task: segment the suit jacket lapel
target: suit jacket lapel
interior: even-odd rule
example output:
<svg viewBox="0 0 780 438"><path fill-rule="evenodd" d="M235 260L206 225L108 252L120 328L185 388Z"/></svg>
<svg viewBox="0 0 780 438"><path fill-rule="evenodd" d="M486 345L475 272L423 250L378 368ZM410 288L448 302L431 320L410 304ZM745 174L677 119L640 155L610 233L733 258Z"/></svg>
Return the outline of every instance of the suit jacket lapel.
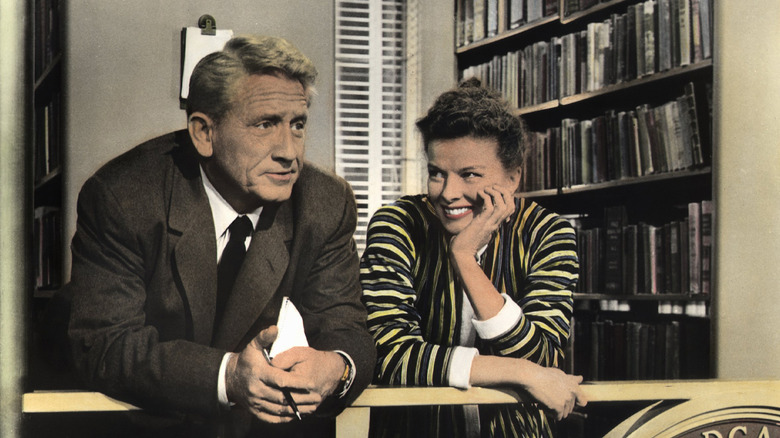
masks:
<svg viewBox="0 0 780 438"><path fill-rule="evenodd" d="M268 319L274 322L279 309L272 305L281 299L275 296L289 264L289 246L293 233L291 203L287 201L278 206L266 207L263 212L254 234L232 292L226 306L221 325L217 330L213 345L217 347L233 350L238 346L259 318ZM253 336L257 333L248 333Z"/></svg>
<svg viewBox="0 0 780 438"><path fill-rule="evenodd" d="M180 172L174 172L169 215L169 231L173 250L171 262L173 277L183 292L182 299L191 319L192 338L195 342L208 345L212 340L216 298L216 239L211 211L199 174L197 162L183 161L178 162Z"/></svg>

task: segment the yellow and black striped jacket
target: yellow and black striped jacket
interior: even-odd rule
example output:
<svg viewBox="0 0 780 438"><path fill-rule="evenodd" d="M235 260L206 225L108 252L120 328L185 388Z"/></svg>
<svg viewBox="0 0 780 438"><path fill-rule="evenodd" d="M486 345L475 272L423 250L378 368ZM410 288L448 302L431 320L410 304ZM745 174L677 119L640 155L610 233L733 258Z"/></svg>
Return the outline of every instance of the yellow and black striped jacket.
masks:
<svg viewBox="0 0 780 438"><path fill-rule="evenodd" d="M369 224L366 249L361 260L361 279L364 303L368 310L368 325L378 349L378 360L374 382L378 384L404 386L448 386L447 378L453 347L458 345L463 295L447 255L448 239L426 196L406 196L377 211ZM524 314L512 329L495 339L476 339L480 354L524 358L545 366L557 366L561 361L564 347L569 336L572 311L572 295L578 276L575 232L568 222L530 200L518 199L515 214L498 231L482 256L481 265L499 292L507 294L521 306ZM464 429L462 409L446 406L376 410L371 423L372 436L459 437ZM541 437L551 435L551 426L544 412L534 405L520 406L480 406L480 426L483 436L518 436Z"/></svg>

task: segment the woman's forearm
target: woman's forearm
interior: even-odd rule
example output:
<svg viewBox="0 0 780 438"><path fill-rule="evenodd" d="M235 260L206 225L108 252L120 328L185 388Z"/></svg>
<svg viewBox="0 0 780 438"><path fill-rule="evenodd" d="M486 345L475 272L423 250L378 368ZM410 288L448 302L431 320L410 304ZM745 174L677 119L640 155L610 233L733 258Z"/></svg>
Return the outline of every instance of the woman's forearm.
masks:
<svg viewBox="0 0 780 438"><path fill-rule="evenodd" d="M504 299L486 275L476 260L473 255L451 254L451 259L457 276L461 279L462 285L474 310L475 315L478 320L486 320L496 316L505 304Z"/></svg>
<svg viewBox="0 0 780 438"><path fill-rule="evenodd" d="M477 355L472 363L470 383L474 386L509 386L519 388L526 392L535 400L556 413L558 419L566 418L576 405L583 406L587 403L587 399L581 390L579 385L582 381L582 377L569 375L557 368L544 367L524 359L485 355Z"/></svg>

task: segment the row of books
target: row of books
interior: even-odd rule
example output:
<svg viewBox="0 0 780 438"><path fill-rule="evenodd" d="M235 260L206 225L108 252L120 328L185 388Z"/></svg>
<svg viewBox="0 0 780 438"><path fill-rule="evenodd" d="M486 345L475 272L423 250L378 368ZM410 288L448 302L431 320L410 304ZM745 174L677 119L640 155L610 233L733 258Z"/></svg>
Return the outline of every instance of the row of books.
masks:
<svg viewBox="0 0 780 438"><path fill-rule="evenodd" d="M605 223L602 227L583 228L582 224L576 221L580 266L580 278L577 288L580 293L603 293L617 295L660 294L685 294L693 296L709 296L711 289L713 230L713 206L710 200L688 203L688 215L684 218L657 225L645 223L632 224L628 223L624 206L605 208Z"/></svg>
<svg viewBox="0 0 780 438"><path fill-rule="evenodd" d="M575 13L584 12L596 6L600 3L605 3L612 0L565 0L563 6L563 15L567 17Z"/></svg>
<svg viewBox="0 0 780 438"><path fill-rule="evenodd" d="M534 43L518 50L495 56L488 62L467 67L460 72L462 78L478 77L487 85L501 92L508 101L520 108L538 105L578 94L597 91L614 84L619 84L656 73L700 62L712 57L712 25L711 0L648 0L641 3L629 5L626 13L612 15L604 21L588 23L586 29Z"/></svg>
<svg viewBox="0 0 780 438"><path fill-rule="evenodd" d="M657 315L684 315L692 317L708 318L710 314L707 297L703 295L692 298L703 298L701 301L687 300L683 302L677 301L658 301L657 306ZM598 309L601 311L616 312L632 312L632 300L627 297L615 296L608 299L602 298L598 300ZM584 300L584 297L578 297L578 300ZM646 303L642 304L646 307Z"/></svg>
<svg viewBox="0 0 780 438"><path fill-rule="evenodd" d="M575 317L570 345L566 352L564 369L583 376L586 381L623 380L686 379L709 377L708 319L682 319L650 322L609 320L597 321L582 320Z"/></svg>
<svg viewBox="0 0 780 438"><path fill-rule="evenodd" d="M526 23L530 23L545 17L554 15L558 13L558 0L505 0L506 11L499 11L499 7L503 3L498 0L455 0L456 29L456 46L460 47L490 37L496 36L503 27L499 25L499 20L503 17L506 21L506 29L513 29Z"/></svg>
<svg viewBox="0 0 780 438"><path fill-rule="evenodd" d="M60 93L56 91L53 95L51 100L44 105L36 107L35 112L35 139L34 162L34 170L35 180L39 181L53 171L60 167L61 159L61 139L62 119L61 121L62 107Z"/></svg>
<svg viewBox="0 0 780 438"><path fill-rule="evenodd" d="M61 43L60 32L60 4L59 0L36 0L35 14L34 17L35 46L34 73L37 79L42 73L51 63L59 52Z"/></svg>
<svg viewBox="0 0 780 438"><path fill-rule="evenodd" d="M710 149L707 145L709 137L709 114L707 101L699 96L693 83L687 83L682 95L673 100L657 106L642 104L632 110L624 111L609 110L593 119L578 120L568 118L562 119L561 125L532 134L527 148L521 190L526 192L597 183L700 167L710 163Z"/></svg>
<svg viewBox="0 0 780 438"><path fill-rule="evenodd" d="M33 228L34 240L35 280L35 285L38 290L51 289L56 289L61 286L62 278L61 253L62 225L60 209L53 207L37 207L34 212L34 224Z"/></svg>

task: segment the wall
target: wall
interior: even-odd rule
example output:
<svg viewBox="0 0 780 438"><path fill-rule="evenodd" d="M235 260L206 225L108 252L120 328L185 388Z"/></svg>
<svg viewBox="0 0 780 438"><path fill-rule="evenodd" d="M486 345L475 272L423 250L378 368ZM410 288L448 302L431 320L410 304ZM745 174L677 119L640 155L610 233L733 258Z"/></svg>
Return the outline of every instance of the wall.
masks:
<svg viewBox="0 0 780 438"><path fill-rule="evenodd" d="M416 120L423 116L441 93L455 86L457 77L456 62L454 52L454 2L450 0L417 0L408 2L410 13L415 13L417 17L410 17L408 31L407 89L408 95L405 118L406 128L406 161L404 171L404 192L409 193L421 193L427 190L427 165L423 150L421 138L415 127Z"/></svg>
<svg viewBox="0 0 780 438"><path fill-rule="evenodd" d="M307 158L329 168L333 168L333 74L334 34L333 3L329 1L283 0L239 0L228 2L200 0L168 0L164 2L145 0L80 0L66 3L66 44L65 63L66 141L67 149L64 206L64 234L68 243L75 229L75 206L78 193L84 181L106 161L141 142L167 132L186 127L186 117L178 102L180 70L180 32L182 27L196 26L200 15L209 14L214 17L218 28L232 29L235 34L256 33L286 37L311 58L320 71L317 89L319 93L311 109ZM66 254L65 273L70 271L70 251Z"/></svg>
<svg viewBox="0 0 780 438"><path fill-rule="evenodd" d="M780 211L780 80L777 75L780 65L780 30L777 25L780 14L780 3L774 0L748 0L739 2L716 1L716 37L714 99L715 148L714 152L715 242L715 265L714 270L716 342L716 371L718 377L729 379L752 378L780 378L780 333L776 322L780 312L780 296L778 276L780 264L780 222L777 217Z"/></svg>

